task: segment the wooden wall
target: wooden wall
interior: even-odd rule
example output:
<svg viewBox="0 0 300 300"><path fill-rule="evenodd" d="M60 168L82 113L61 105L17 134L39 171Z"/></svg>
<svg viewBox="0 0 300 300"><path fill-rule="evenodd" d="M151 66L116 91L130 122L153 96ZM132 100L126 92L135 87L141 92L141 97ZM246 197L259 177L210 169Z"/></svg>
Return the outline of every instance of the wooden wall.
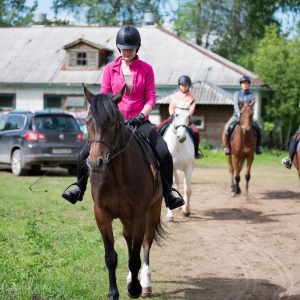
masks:
<svg viewBox="0 0 300 300"><path fill-rule="evenodd" d="M223 148L221 138L224 127L227 121L229 120L233 113L233 106L229 105L197 105L195 110L194 117L197 118L197 116L205 116L205 126L204 130L200 130L200 141L203 139L207 139L211 144L214 149L219 148ZM169 116L168 111L168 105L160 105L160 112L163 120Z"/></svg>

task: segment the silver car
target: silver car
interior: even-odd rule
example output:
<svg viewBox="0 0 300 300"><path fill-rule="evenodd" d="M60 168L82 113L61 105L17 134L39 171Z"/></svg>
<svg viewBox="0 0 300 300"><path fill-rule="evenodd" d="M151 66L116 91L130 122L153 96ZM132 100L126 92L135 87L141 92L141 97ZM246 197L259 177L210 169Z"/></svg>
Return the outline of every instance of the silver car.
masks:
<svg viewBox="0 0 300 300"><path fill-rule="evenodd" d="M26 175L29 170L39 170L44 167L54 167L58 165L63 168L67 168L70 175L75 175L78 156L82 146L86 141L85 135L80 129L78 124L73 116L64 112L51 112L47 111L31 112L13 111L0 117L0 165L10 166L13 174L17 176Z"/></svg>

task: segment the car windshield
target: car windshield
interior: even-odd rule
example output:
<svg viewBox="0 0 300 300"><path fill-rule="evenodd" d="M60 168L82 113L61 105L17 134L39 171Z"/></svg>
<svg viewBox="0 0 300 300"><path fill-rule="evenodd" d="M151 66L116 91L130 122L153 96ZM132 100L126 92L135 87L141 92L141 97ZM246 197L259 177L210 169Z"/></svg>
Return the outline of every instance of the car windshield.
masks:
<svg viewBox="0 0 300 300"><path fill-rule="evenodd" d="M78 131L79 129L78 125L76 121L73 117L65 116L56 116L53 115L49 116L37 116L34 118L36 126L38 130L54 130L73 131Z"/></svg>

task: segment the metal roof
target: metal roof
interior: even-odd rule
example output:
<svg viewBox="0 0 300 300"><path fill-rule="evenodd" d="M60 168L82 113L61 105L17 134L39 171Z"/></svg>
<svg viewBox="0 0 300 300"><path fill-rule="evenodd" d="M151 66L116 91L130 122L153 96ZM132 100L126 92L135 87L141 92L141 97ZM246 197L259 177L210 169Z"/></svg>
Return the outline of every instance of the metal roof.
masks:
<svg viewBox="0 0 300 300"><path fill-rule="evenodd" d="M198 81L193 83L192 87L190 89L190 93L194 95L196 103L196 104L207 105L233 105L233 94L232 94L213 84L208 82L205 80L201 81ZM167 96L157 100L157 104L169 104L172 97L173 93Z"/></svg>
<svg viewBox="0 0 300 300"><path fill-rule="evenodd" d="M83 71L78 70L70 71L62 68L66 60L66 51L64 47L72 44L81 39L85 40L94 45L100 45L115 52L111 59L115 59L119 54L115 44L115 38L119 27L73 27L69 26L59 27L31 26L33 27L12 27L0 28L0 84L58 84L78 85L82 83L91 84L100 84L103 68L97 70ZM231 62L212 52L173 34L160 27L150 25L138 27L142 40L141 47L138 53L141 59L151 64L154 70L156 85L169 87L177 85L178 77L184 74L188 75L195 81L203 79L223 87L239 87L239 78L244 74L250 76L252 80L252 86L261 86L265 84L257 79L255 74Z"/></svg>

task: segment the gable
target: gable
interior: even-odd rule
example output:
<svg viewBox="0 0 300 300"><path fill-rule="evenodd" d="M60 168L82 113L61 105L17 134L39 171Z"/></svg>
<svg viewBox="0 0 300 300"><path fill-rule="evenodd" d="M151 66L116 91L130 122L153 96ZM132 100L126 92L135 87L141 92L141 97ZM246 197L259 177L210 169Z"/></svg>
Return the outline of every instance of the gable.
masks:
<svg viewBox="0 0 300 300"><path fill-rule="evenodd" d="M83 39L79 39L63 47L65 48L67 54L66 58L66 62L61 69L68 70L81 70L79 69L89 70L98 69L102 67L108 60L113 51Z"/></svg>

